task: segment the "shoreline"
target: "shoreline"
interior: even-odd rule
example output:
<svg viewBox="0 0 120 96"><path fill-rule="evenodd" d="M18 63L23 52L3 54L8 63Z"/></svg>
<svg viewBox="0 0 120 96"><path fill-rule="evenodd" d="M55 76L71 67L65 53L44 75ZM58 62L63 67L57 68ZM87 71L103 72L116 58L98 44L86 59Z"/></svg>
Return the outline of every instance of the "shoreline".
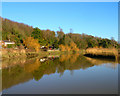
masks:
<svg viewBox="0 0 120 96"><path fill-rule="evenodd" d="M1 58L0 59L3 60L9 59L24 58L33 58L40 57L38 58L44 57L48 55L56 55L67 54L71 54L78 53L85 56L92 57L103 57L108 58L106 57L110 58L108 57L114 58L119 60L120 57L118 53L118 50L116 49L100 48L89 48L85 50L84 49L79 51L74 52L72 51L42 51L36 52L32 50L31 52L31 50L23 49L4 49L0 50L0 54Z"/></svg>
<svg viewBox="0 0 120 96"><path fill-rule="evenodd" d="M23 65L26 61L27 60L31 61L32 60L44 58L51 56L50 55L54 56L55 55L59 55L59 56L63 55L67 54L65 55L70 54L74 54L72 55L77 54L79 54L81 56L85 56L87 58L88 57L92 59L92 58L96 59L99 58L97 59L102 59L103 58L107 60L108 59L112 59L113 61L113 59L117 62L119 63L120 62L115 60L117 59L110 57L112 58L110 58L106 56L107 57L102 56L98 56L94 55L86 56L84 52L83 51L75 52L75 53L71 51L69 52L64 51L63 53L63 51L55 52L56 51L51 52L45 51L40 51L42 52L37 53L39 52L28 52L24 54L19 55L19 57L15 57L3 58L1 62L2 62L2 69L14 66L15 65L19 62L19 65L22 66L23 66ZM27 55L24 57L25 54L29 54L27 57Z"/></svg>
<svg viewBox="0 0 120 96"><path fill-rule="evenodd" d="M24 57L22 58L27 58L42 57L46 57L44 56L49 55L52 54L50 55L63 54L68 54L69 52L69 54L73 53L77 53L84 54L85 52L85 50L75 51L77 52L69 51L41 51L37 52L25 49L1 49L0 52L0 54L2 58L1 57L2 60L6 59L19 58Z"/></svg>

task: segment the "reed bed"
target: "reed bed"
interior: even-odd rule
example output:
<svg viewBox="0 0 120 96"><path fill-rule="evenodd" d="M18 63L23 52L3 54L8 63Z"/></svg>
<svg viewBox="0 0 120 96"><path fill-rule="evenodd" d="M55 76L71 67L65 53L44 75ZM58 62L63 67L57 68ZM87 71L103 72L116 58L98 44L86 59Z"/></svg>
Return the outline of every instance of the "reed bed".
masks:
<svg viewBox="0 0 120 96"><path fill-rule="evenodd" d="M108 49L110 48L88 48L87 50L86 48L85 54L97 55L106 56L115 56L116 57L117 56L118 58L118 50L114 48Z"/></svg>

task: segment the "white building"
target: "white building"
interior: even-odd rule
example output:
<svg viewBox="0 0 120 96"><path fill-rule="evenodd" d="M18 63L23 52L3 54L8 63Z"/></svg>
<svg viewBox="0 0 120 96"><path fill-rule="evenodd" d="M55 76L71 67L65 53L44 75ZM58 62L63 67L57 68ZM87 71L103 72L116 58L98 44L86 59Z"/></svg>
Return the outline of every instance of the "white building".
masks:
<svg viewBox="0 0 120 96"><path fill-rule="evenodd" d="M0 46L5 45L3 46L7 46L9 44L15 44L15 42L8 40L4 40L0 41Z"/></svg>

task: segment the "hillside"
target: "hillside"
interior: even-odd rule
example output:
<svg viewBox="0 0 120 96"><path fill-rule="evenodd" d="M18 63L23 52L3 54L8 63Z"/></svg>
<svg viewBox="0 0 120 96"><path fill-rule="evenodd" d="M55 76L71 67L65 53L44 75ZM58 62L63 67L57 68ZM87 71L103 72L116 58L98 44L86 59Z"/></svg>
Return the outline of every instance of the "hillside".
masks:
<svg viewBox="0 0 120 96"><path fill-rule="evenodd" d="M33 27L22 23L17 23L19 22L12 21L8 19L1 18L2 20L2 40L7 40L11 39L9 40L14 41L18 44L16 45L20 45L21 41L22 43L23 38L25 38L31 35L32 31L33 31Z"/></svg>
<svg viewBox="0 0 120 96"><path fill-rule="evenodd" d="M20 46L21 45L28 48L33 49L34 49L38 50L42 45L45 46L54 46L56 48L60 48L60 50L65 51L76 50L90 48L101 48L99 47L106 48L118 48L119 45L118 45L117 41L114 40L114 38L111 38L111 40L106 38L96 37L89 35L85 34L81 34L69 33L65 34L61 28L59 28L60 30L56 32L48 29L46 30L42 30L36 27L37 28L32 28L34 27L21 23L17 23L19 22L12 21L8 19L1 18L2 20L2 39L5 40L10 40L15 42L16 46ZM36 49L35 47L36 45Z"/></svg>

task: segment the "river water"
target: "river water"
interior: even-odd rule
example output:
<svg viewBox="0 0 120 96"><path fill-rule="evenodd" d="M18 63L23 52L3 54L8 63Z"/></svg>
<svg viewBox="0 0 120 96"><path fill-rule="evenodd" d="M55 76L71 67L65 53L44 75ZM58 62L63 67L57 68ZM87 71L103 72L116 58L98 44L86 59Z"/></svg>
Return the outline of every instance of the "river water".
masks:
<svg viewBox="0 0 120 96"><path fill-rule="evenodd" d="M24 60L25 59L3 61L2 79L2 86L3 90L2 93L5 94L117 94L118 92L118 66L119 64L113 59L102 59L86 57L78 54L62 54L64 55L56 56L50 56L42 58L35 58Z"/></svg>

